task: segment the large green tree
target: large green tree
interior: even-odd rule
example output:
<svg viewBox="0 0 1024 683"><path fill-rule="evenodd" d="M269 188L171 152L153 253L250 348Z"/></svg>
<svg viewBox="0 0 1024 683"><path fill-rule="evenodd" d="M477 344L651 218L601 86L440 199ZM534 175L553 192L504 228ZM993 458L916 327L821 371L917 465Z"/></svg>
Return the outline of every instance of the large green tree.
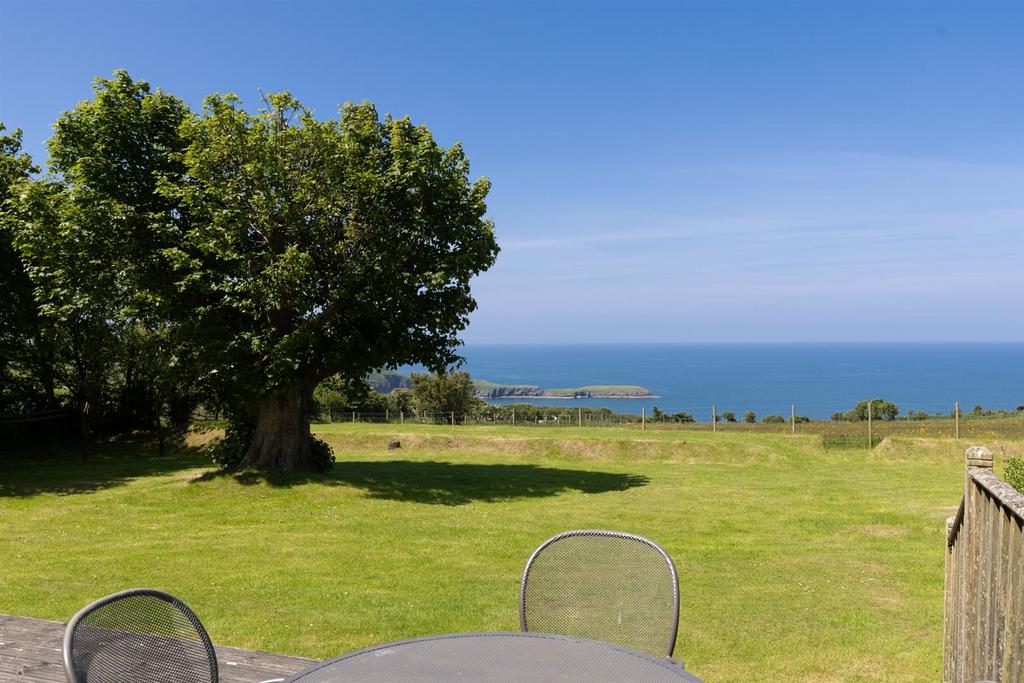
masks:
<svg viewBox="0 0 1024 683"><path fill-rule="evenodd" d="M308 424L316 385L330 376L359 381L372 369L417 363L440 370L456 361L457 336L476 304L470 293L470 279L493 263L498 250L486 211L487 179L470 180L468 161L459 145L442 149L425 126L416 126L408 119L380 118L372 104L345 105L339 118L321 121L286 92L266 96L260 110L250 114L233 95L208 97L202 114L186 122L181 132L188 141L184 182L165 184L166 195L178 202L182 241L173 254L178 284L187 304L174 317L236 409L235 422L250 429L239 442L241 466L308 470L326 464L313 446Z"/></svg>
<svg viewBox="0 0 1024 683"><path fill-rule="evenodd" d="M233 95L212 95L195 115L179 100L119 71L111 80L97 79L94 98L61 117L51 144L53 182L31 193L21 243L55 309L82 317L107 306L106 319L121 329L144 330L154 339L151 356L178 375L194 377L232 412L228 461L256 468L318 469L330 462L309 433L314 387L329 376L357 382L373 369L416 363L441 371L457 361L458 336L475 306L469 279L492 265L498 250L486 211L487 179L469 180L469 164L460 146L440 147L427 128L404 119L380 118L372 104L345 105L337 119L319 120L287 93L267 95L258 111L248 112Z"/></svg>

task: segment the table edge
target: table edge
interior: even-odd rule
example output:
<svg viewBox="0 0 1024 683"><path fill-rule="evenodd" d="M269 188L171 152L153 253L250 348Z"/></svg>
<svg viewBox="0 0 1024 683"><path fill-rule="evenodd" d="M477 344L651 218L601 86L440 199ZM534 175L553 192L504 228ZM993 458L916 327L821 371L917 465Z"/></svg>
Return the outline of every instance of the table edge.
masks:
<svg viewBox="0 0 1024 683"><path fill-rule="evenodd" d="M665 658L661 658L627 647L612 643L562 634L516 631L491 631L489 632L467 632L439 634L409 638L370 646L342 654L314 665L285 679L287 683L299 681L301 677L320 669L346 660L384 649L415 643L439 640L475 637L515 637L548 639L596 644L655 664L680 675L682 679L687 679L692 683L703 683L699 678Z"/></svg>

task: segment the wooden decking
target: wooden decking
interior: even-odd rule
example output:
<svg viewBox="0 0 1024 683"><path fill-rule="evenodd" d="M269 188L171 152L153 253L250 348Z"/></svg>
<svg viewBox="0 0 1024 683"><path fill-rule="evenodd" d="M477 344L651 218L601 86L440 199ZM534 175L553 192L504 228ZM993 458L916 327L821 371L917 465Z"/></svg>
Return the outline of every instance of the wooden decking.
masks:
<svg viewBox="0 0 1024 683"><path fill-rule="evenodd" d="M0 683L61 683L65 681L61 651L64 623L0 614ZM313 660L226 647L216 646L221 683L254 683L273 678L283 678L309 667Z"/></svg>

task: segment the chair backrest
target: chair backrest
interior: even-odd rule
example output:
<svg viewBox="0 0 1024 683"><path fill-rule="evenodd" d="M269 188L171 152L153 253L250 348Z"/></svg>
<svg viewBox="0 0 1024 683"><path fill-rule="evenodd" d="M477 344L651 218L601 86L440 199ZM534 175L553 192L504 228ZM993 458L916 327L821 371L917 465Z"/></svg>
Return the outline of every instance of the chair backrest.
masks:
<svg viewBox="0 0 1024 683"><path fill-rule="evenodd" d="M218 672L215 651L208 635L196 615L182 602L169 594L149 589L134 589L107 596L85 607L72 618L65 631L63 650L65 672L70 683L218 683Z"/></svg>
<svg viewBox="0 0 1024 683"><path fill-rule="evenodd" d="M679 605L677 573L670 556L654 542L641 536L613 531L580 530L561 533L549 539L537 548L527 562L520 588L520 624L523 631L555 633L615 643L657 656L672 656L678 627Z"/></svg>

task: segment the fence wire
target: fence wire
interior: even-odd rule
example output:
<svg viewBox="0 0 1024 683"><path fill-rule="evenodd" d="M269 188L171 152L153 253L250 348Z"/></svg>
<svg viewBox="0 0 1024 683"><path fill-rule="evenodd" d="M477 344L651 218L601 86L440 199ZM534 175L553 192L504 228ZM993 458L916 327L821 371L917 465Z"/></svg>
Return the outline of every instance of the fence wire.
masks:
<svg viewBox="0 0 1024 683"><path fill-rule="evenodd" d="M748 418L745 414L706 408L701 411L694 408L654 416L647 414L616 413L582 408L553 408L545 406L512 409L504 407L470 413L457 413L326 411L313 417L315 422L326 423L388 424L392 425L415 424L458 426L462 425L520 427L585 428L615 427L645 430L689 430L693 431L766 433L822 436L827 445L875 445L890 437L949 438L973 439L992 438L1024 439L1024 410L976 411L958 414L955 406L946 410L914 411L893 419L873 418L869 420L811 419L798 413L794 405Z"/></svg>

